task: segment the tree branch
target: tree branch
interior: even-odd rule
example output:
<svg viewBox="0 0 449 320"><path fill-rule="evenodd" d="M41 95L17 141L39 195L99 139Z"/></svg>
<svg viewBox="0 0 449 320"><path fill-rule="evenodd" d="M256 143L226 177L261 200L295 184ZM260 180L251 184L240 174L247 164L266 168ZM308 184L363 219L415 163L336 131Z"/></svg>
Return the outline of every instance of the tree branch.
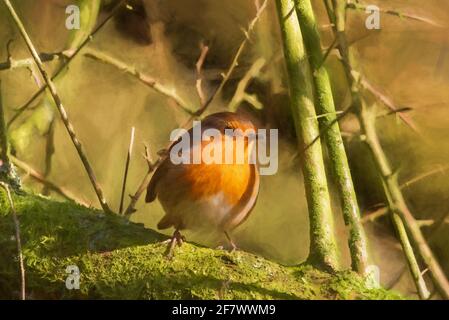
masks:
<svg viewBox="0 0 449 320"><path fill-rule="evenodd" d="M131 66L120 60L110 56L103 52L98 51L94 49L89 48L85 51L84 55L97 61L114 66L121 71L128 74L132 76L147 86L151 88L157 92L171 99L183 110L189 114L193 116L194 112L188 104L184 102L182 98L177 95L176 90L168 88L161 84L157 81L151 76L143 73L136 69L135 67Z"/></svg>
<svg viewBox="0 0 449 320"><path fill-rule="evenodd" d="M386 14L399 17L400 18L404 18L421 22L426 23L435 27L442 27L444 26L439 23L434 21L434 20L424 17L416 15L398 11L389 9L386 9L380 8L379 12ZM356 3L349 1L348 2L345 8L355 10L367 12L366 11L369 7L365 5L358 2Z"/></svg>
<svg viewBox="0 0 449 320"><path fill-rule="evenodd" d="M199 57L195 65L196 69L197 76L196 83L196 89L198 96L200 100L200 104L203 105L206 103L206 98L203 91L202 82L203 84L202 68L209 50L209 47L201 43L201 52Z"/></svg>

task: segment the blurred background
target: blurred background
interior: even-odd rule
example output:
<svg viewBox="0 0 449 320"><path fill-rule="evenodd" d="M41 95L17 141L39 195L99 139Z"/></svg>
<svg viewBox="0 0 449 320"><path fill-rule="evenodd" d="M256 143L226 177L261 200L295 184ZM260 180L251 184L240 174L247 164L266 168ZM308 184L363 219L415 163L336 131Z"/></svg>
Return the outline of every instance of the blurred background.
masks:
<svg viewBox="0 0 449 320"><path fill-rule="evenodd" d="M399 178L405 197L415 218L424 221L423 231L439 260L449 276L449 224L444 219L449 216L449 43L449 0L444 0L370 0L367 4L423 16L440 23L440 27L391 15L381 15L381 30L368 30L364 27L366 15L363 11L348 10L348 36L357 53L361 72L398 107L407 109L414 128L407 125L395 115L387 115L388 110L379 104L378 130L385 150ZM87 46L107 54L152 77L178 95L194 110L201 105L195 87L197 76L195 66L204 44L210 47L202 70L205 95L209 96L220 82L245 36L244 31L256 14L256 6L253 0L214 1L210 0L137 0L129 2L133 8L124 9L97 34ZM293 125L290 117L284 64L274 1L268 1L268 6L260 18L235 71L220 96L207 110L207 114L228 109L237 87L260 58L266 63L250 79L247 89L261 104L262 110L244 101L238 104L239 110L249 113L262 128L280 128L279 170L275 176L262 176L260 197L249 219L233 233L239 247L285 264L304 262L308 252L308 217ZM90 59L81 52L57 84L58 90L77 133L84 145L99 181L112 208L118 210L123 174L131 127L136 129L135 146L128 179L126 194L134 193L147 170L143 143L148 144L155 159L159 150L166 147L170 132L188 120L188 115L169 99L113 66ZM41 172L48 172L48 179L65 188L85 203L98 208L98 201L55 107L39 99L10 126L10 137L15 156ZM380 267L382 284L408 295L415 295L401 250L387 215L382 215L382 206L385 202L380 181L365 147L358 138L359 128L356 118L350 114L341 121L364 223L368 236L372 263ZM70 32L65 28L66 7L74 1L56 0L22 0L13 2L39 52L59 52L64 50ZM0 70L2 91L7 121L15 114L15 110L28 100L38 88L29 69ZM7 61L7 42L12 39L9 50L14 60L30 57L26 47L4 7L0 5L0 62ZM326 62L331 74L337 109L343 110L349 106L350 97L337 54L332 52ZM147 205L141 198L131 219L153 229L164 213L157 202ZM334 213L343 265L349 266L346 232L334 191ZM332 33L322 1L313 0L325 48L333 42ZM224 239L186 233L189 240L210 246L219 246ZM50 171L46 162L50 130L54 130L54 152ZM22 179L27 188L44 193L43 187L24 173ZM114 1L104 1L98 20L102 21L114 6ZM47 70L54 71L59 62L46 63Z"/></svg>

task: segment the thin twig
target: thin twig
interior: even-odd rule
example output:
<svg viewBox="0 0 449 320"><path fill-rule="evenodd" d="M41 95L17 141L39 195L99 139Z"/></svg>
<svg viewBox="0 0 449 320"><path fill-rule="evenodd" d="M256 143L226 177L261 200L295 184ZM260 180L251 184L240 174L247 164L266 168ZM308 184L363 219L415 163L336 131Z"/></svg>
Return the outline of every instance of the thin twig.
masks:
<svg viewBox="0 0 449 320"><path fill-rule="evenodd" d="M326 50L323 56L323 57L322 61L318 67L321 68L325 63L330 54L333 50L337 44L338 42L336 37L331 44Z"/></svg>
<svg viewBox="0 0 449 320"><path fill-rule="evenodd" d="M137 189L137 191L132 195L130 195L130 202L124 214L129 220L130 215L136 211L135 206L138 200L147 187L150 181L153 172L161 162L163 158L161 156L154 162L151 157L150 148L145 144L145 152L144 157L148 165L148 169L146 174L145 174L144 178Z"/></svg>
<svg viewBox="0 0 449 320"><path fill-rule="evenodd" d="M408 187L424 179L439 173L444 174L449 170L449 166L439 166L439 167L430 171L419 175L407 181L400 185L400 189Z"/></svg>
<svg viewBox="0 0 449 320"><path fill-rule="evenodd" d="M441 24L429 18L420 16L413 14L402 12L396 10L379 8L379 12L386 14L399 17L400 18L404 18L421 22L426 23L435 27L444 27ZM346 6L347 9L350 9L362 11L366 12L368 8L368 6L364 5L364 4L351 2L349 1Z"/></svg>
<svg viewBox="0 0 449 320"><path fill-rule="evenodd" d="M32 58L18 59L16 60L11 57L8 57L7 61L3 62L0 63L0 71L7 70L12 70L20 68L29 68L29 67L34 65L34 61ZM39 55L41 59L42 62L50 62L63 59L66 55L62 52L57 52L59 53L40 53Z"/></svg>
<svg viewBox="0 0 449 320"><path fill-rule="evenodd" d="M106 17L76 49L64 51L64 55L68 58L66 60L57 70L51 77L51 80L55 80L58 75L68 67L68 66L78 54L93 38L106 24L109 20L113 18L121 8L122 6L127 0L120 0L115 7L111 10L110 14ZM8 123L8 128L33 102L33 101L39 97L41 93L45 91L47 87L47 84L33 94L33 96L24 104L16 110L16 114L12 117Z"/></svg>
<svg viewBox="0 0 449 320"><path fill-rule="evenodd" d="M397 107L392 100L392 99L373 86L365 77L361 76L360 79L360 84L364 89L368 91L383 104L387 107L393 112L398 114L401 119L411 128L416 132L419 133L419 129L417 127L411 119L406 112L410 109L403 109L406 111L402 111L403 108Z"/></svg>
<svg viewBox="0 0 449 320"><path fill-rule="evenodd" d="M86 202L78 198L71 192L65 188L57 185L57 184L47 179L43 174L39 172L28 164L21 160L11 155L10 154L11 161L12 159L13 164L30 176L35 180L43 185L48 189L53 191L60 195L64 198L71 201L87 206L91 206Z"/></svg>
<svg viewBox="0 0 449 320"><path fill-rule="evenodd" d="M264 107L258 99L256 95L252 95L246 92L246 90L251 81L258 76L262 68L265 66L266 62L264 58L259 58L254 62L250 68L239 82L236 89L233 97L228 105L228 109L233 112L235 112L243 101L247 102L257 109L261 109Z"/></svg>
<svg viewBox="0 0 449 320"><path fill-rule="evenodd" d="M223 75L223 79L210 98L206 102L195 114L196 116L200 116L216 98L221 92L234 70L238 65L238 61L240 57L246 46L250 40L250 36L256 24L260 18L267 5L268 0L265 0L260 6L256 4L257 12L255 18L251 21L248 27L244 32L245 37L238 49L229 67L227 72Z"/></svg>
<svg viewBox="0 0 449 320"><path fill-rule="evenodd" d="M132 127L130 141L128 150L127 155L124 173L122 188L120 202L119 209L119 213L122 214L123 212L123 208L124 196L126 188L126 185L129 167L132 155L133 148L134 142L135 131L135 127Z"/></svg>
<svg viewBox="0 0 449 320"><path fill-rule="evenodd" d="M103 195L103 192L96 178L93 170L84 151L82 144L77 137L73 127L69 120L65 109L58 94L54 84L45 70L41 60L29 36L26 31L24 26L11 3L10 0L3 0L8 9L15 23L27 45L27 46L35 61L41 75L45 82L61 116L62 120L84 166L102 207L105 212L110 213L111 211Z"/></svg>
<svg viewBox="0 0 449 320"><path fill-rule="evenodd" d="M361 218L361 223L365 224L365 223L369 222L373 222L379 218L384 216L388 214L389 212L388 208L384 206L380 208L363 216L362 220Z"/></svg>
<svg viewBox="0 0 449 320"><path fill-rule="evenodd" d="M107 64L111 65L124 72L132 76L147 86L151 88L157 92L171 99L183 110L190 115L194 114L192 108L178 95L174 89L166 87L160 83L155 79L153 77L138 70L134 67L130 65L103 52L93 49L89 48L85 51L84 55L97 61Z"/></svg>
<svg viewBox="0 0 449 320"><path fill-rule="evenodd" d="M210 48L202 43L201 44L201 52L196 64L195 64L197 76L196 83L196 89L198 96L200 100L200 104L203 105L206 103L206 97L205 97L202 84L203 82L202 67L205 61L207 54Z"/></svg>
<svg viewBox="0 0 449 320"><path fill-rule="evenodd" d="M0 185L5 189L13 218L15 230L15 236L17 247L17 251L19 264L20 276L20 300L26 300L26 293L25 272L24 261L23 257L21 241L20 227L20 223L18 219L17 215L8 184L7 184L0 180Z"/></svg>

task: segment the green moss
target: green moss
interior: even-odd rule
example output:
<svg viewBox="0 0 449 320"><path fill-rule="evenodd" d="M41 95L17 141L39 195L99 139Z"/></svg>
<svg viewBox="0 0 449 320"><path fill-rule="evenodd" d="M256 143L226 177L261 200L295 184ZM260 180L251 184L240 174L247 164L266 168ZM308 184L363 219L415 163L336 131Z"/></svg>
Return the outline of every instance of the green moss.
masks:
<svg viewBox="0 0 449 320"><path fill-rule="evenodd" d="M168 260L164 255L166 245L160 242L166 237L135 223L130 223L118 216L106 215L98 211L67 202L56 202L40 196L30 195L16 195L14 199L20 222L27 281L27 293L30 298L59 299L63 298L134 299L341 299L395 299L401 297L382 289L367 289L362 279L352 272L343 272L332 275L315 269L307 265L289 267L280 265L253 254L242 252L231 253L221 250L215 250L188 243L176 249L174 259ZM0 289L0 298L16 298L19 285L13 222L3 190L0 194ZM70 265L77 265L80 270L80 290L69 290L65 288L66 268Z"/></svg>

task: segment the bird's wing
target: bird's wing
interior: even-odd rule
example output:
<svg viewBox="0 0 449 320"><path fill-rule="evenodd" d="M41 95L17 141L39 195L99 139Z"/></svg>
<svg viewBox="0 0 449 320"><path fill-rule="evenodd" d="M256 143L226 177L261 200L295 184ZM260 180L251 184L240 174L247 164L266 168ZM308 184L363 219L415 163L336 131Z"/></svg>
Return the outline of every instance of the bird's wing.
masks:
<svg viewBox="0 0 449 320"><path fill-rule="evenodd" d="M172 143L166 152L166 157L158 167L153 175L147 188L147 193L145 199L147 203L154 201L157 195L157 185L159 181L167 172L172 164L171 163L169 155L174 145L181 141L183 135L187 135L192 136L193 127L187 131L175 141Z"/></svg>
<svg viewBox="0 0 449 320"><path fill-rule="evenodd" d="M169 158L166 158L158 167L153 175L147 188L147 191L145 199L146 202L149 203L155 200L157 193L156 188L160 178L164 176L167 170L167 164L166 166L167 159L169 162Z"/></svg>

